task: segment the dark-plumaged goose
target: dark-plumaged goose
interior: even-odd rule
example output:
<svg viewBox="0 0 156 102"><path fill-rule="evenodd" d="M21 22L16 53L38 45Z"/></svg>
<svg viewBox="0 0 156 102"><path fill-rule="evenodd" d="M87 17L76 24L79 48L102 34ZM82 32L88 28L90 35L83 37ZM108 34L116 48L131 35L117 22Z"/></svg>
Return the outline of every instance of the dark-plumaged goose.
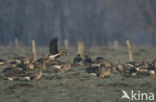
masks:
<svg viewBox="0 0 156 102"><path fill-rule="evenodd" d="M85 58L83 62L84 62L84 65L89 66L87 65L91 66L92 62L92 59L87 55L85 55Z"/></svg>
<svg viewBox="0 0 156 102"><path fill-rule="evenodd" d="M57 37L53 39L52 39L49 46L50 59L53 60L57 57L61 56L60 55L59 51L58 50L58 38Z"/></svg>
<svg viewBox="0 0 156 102"><path fill-rule="evenodd" d="M98 57L92 62L95 64L97 64L102 63L106 61L106 59L102 57Z"/></svg>
<svg viewBox="0 0 156 102"><path fill-rule="evenodd" d="M149 70L149 74L152 75L156 75L156 61L155 59L149 67L148 70Z"/></svg>
<svg viewBox="0 0 156 102"><path fill-rule="evenodd" d="M128 76L131 77L135 77L136 76L139 69L137 68L139 68L137 62L131 61L132 62L128 62L127 64L129 68Z"/></svg>
<svg viewBox="0 0 156 102"><path fill-rule="evenodd" d="M86 72L91 74L92 75L96 75L98 72L100 67L98 66L91 66L87 68L86 67Z"/></svg>
<svg viewBox="0 0 156 102"><path fill-rule="evenodd" d="M77 54L77 55L73 60L73 64L76 64L81 65L82 63L82 59L80 55L81 54Z"/></svg>
<svg viewBox="0 0 156 102"><path fill-rule="evenodd" d="M100 68L101 64L104 64L106 61L106 59L102 57L98 57L92 62L92 66L99 66Z"/></svg>

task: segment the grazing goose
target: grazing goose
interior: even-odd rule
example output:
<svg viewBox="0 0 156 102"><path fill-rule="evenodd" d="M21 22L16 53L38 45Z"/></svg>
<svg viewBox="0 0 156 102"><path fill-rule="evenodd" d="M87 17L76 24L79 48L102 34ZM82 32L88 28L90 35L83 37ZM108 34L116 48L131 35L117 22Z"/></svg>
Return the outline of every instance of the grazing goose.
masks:
<svg viewBox="0 0 156 102"><path fill-rule="evenodd" d="M23 80L38 80L42 75L42 70L44 69L45 65L44 61L42 64L36 64L35 66L38 70L35 72L31 72L27 70L25 70L19 67L13 68L7 68L3 71L4 75L4 77L8 79L9 80L16 80L14 79ZM23 67L22 65L21 67Z"/></svg>
<svg viewBox="0 0 156 102"><path fill-rule="evenodd" d="M9 67L17 67L17 65L26 65L31 63L31 60L29 58L22 56L18 57L17 57L10 59L9 60Z"/></svg>
<svg viewBox="0 0 156 102"><path fill-rule="evenodd" d="M92 75L97 75L98 71L99 73L100 66L88 66L90 67L86 68L86 72L91 74Z"/></svg>
<svg viewBox="0 0 156 102"><path fill-rule="evenodd" d="M98 57L92 62L92 66L99 66L100 68L101 64L107 63L106 62L106 60L102 57Z"/></svg>
<svg viewBox="0 0 156 102"><path fill-rule="evenodd" d="M7 68L2 71L4 74L4 78L7 78L8 80L12 80L11 81L16 79L20 77L25 77L25 76L27 72L23 70L21 70L17 68Z"/></svg>
<svg viewBox="0 0 156 102"><path fill-rule="evenodd" d="M26 64L22 63L23 64L18 64L16 67L22 70L33 70L34 68L34 64L31 62Z"/></svg>
<svg viewBox="0 0 156 102"><path fill-rule="evenodd" d="M71 61L67 61L66 63L62 63L57 65L53 65L54 68L58 69L62 72L64 72L64 70L66 70L70 69L71 65Z"/></svg>
<svg viewBox="0 0 156 102"><path fill-rule="evenodd" d="M37 66L38 70L36 72L28 74L28 79L32 80L33 81L37 80L41 78L43 74L43 70L44 70L46 66L45 65L45 61L43 61L43 62L35 66L36 68Z"/></svg>
<svg viewBox="0 0 156 102"><path fill-rule="evenodd" d="M0 59L0 65L2 65L6 64L7 61L3 59Z"/></svg>
<svg viewBox="0 0 156 102"><path fill-rule="evenodd" d="M94 64L98 64L106 61L106 59L102 57L97 57L93 62Z"/></svg>
<svg viewBox="0 0 156 102"><path fill-rule="evenodd" d="M58 38L57 37L53 39L52 39L49 46L49 52L50 54L49 59L54 60L56 58L61 57L59 56L64 56L65 54L64 53L60 53L58 50Z"/></svg>

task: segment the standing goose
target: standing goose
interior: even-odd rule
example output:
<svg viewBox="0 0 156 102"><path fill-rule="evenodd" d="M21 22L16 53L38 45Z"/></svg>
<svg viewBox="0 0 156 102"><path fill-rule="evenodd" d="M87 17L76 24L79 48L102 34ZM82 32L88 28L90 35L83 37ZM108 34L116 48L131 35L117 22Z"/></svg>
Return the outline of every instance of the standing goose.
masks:
<svg viewBox="0 0 156 102"><path fill-rule="evenodd" d="M141 65L141 68L147 70L148 70L149 66L148 60L145 58Z"/></svg>
<svg viewBox="0 0 156 102"><path fill-rule="evenodd" d="M136 77L137 74L140 69L138 66L138 62L129 62L127 63L128 67L130 67L129 71L128 75L129 73L129 77Z"/></svg>
<svg viewBox="0 0 156 102"><path fill-rule="evenodd" d="M125 68L125 66L119 62L118 62L116 66L117 69L120 74L124 74Z"/></svg>
<svg viewBox="0 0 156 102"><path fill-rule="evenodd" d="M156 61L155 59L152 63L152 65L148 68L150 76L151 75L155 75L156 73Z"/></svg>
<svg viewBox="0 0 156 102"><path fill-rule="evenodd" d="M85 55L85 58L83 62L84 62L84 65L89 66L91 66L92 62L92 59L87 55Z"/></svg>
<svg viewBox="0 0 156 102"><path fill-rule="evenodd" d="M81 54L77 54L77 55L73 60L73 64L81 65L82 63L82 59L80 55Z"/></svg>

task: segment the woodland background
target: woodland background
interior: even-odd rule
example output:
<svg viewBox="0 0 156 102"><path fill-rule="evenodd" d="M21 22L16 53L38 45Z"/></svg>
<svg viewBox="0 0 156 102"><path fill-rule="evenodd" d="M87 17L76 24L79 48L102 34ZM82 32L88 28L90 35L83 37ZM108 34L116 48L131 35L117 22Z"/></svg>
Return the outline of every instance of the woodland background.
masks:
<svg viewBox="0 0 156 102"><path fill-rule="evenodd" d="M65 39L69 40L70 44L76 44L77 41L81 41L88 45L105 45L117 40L121 43L124 43L128 38L132 43L139 44L154 44L156 37L156 0L0 0L0 44L3 45L13 42L15 38L18 38L22 43L26 44L30 44L32 40L36 40L38 45L47 45L51 39L57 36L62 45Z"/></svg>

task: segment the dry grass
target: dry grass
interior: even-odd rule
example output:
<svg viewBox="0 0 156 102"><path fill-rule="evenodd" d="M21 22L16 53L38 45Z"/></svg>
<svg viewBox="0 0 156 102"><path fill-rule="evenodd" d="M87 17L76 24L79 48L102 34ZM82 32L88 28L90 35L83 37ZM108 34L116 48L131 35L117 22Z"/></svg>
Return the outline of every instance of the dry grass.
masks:
<svg viewBox="0 0 156 102"><path fill-rule="evenodd" d="M0 102L121 102L122 91L120 90L140 90L146 92L152 92L156 93L156 78L147 77L143 78L128 78L124 80L121 80L121 76L117 74L111 74L110 78L107 78L102 80L98 80L98 78L94 76L92 76L84 72L85 68L79 67L73 67L68 71L66 71L62 73L57 73L52 70L53 69L48 68L48 70L45 70L44 73L43 77L39 80L34 82L34 83L27 81L10 81L2 79L0 79ZM91 47L93 48L89 48L89 50L84 52L84 53L89 51L91 54L93 59L99 56L105 57L106 58L110 60L114 63L119 61L122 63L126 63L128 60L127 48L123 47L119 48L115 51L109 48L105 47ZM1 58L5 58L4 59L8 57L8 55L13 54L14 56L18 56L22 55L31 57L31 47L20 47L20 49L15 49L11 47L0 47L0 54ZM142 58L147 58L151 61L156 58L156 53L155 55L156 49L154 48L148 48L144 49L136 47L134 49L133 47L134 56L134 60L142 61L144 59ZM37 49L39 57L40 57L42 53L47 53L48 49L44 47L38 47ZM61 58L61 60L66 61L74 57L75 53L74 52L72 56L70 56ZM70 48L70 51L76 52L76 49Z"/></svg>

